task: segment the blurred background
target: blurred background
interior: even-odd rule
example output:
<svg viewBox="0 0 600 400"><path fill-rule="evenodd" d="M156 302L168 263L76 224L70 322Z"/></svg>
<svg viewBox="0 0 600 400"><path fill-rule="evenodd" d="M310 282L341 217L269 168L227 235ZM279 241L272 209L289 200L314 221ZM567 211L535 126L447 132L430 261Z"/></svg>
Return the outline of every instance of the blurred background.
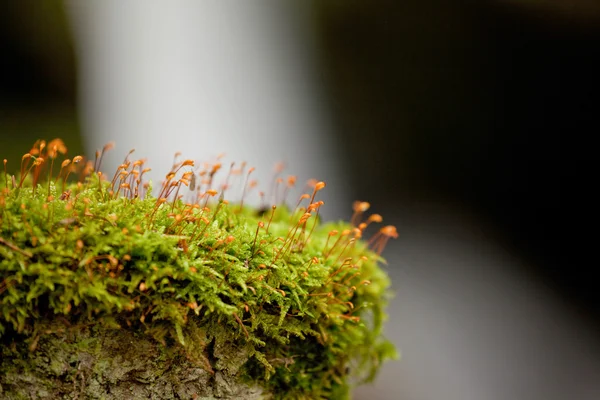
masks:
<svg viewBox="0 0 600 400"><path fill-rule="evenodd" d="M397 225L400 236L385 252L396 295L391 305L387 334L398 346L403 360L387 364L376 383L356 390L357 399L449 400L508 399L600 399L600 293L595 272L596 245L591 224L595 202L592 163L597 159L589 138L599 130L600 5L594 0L400 1L329 1L295 2L257 1L252 3L175 1L152 7L141 1L80 2L20 0L0 5L0 159L18 160L37 138L63 137L72 154L83 152L90 155L108 141L115 140L114 165L132 146L154 166L170 165L174 151L183 150L191 157L209 158L224 151L234 160L246 160L268 172L279 159L303 178L314 176L327 180L326 218L348 217L353 199L368 200L386 222Z"/></svg>

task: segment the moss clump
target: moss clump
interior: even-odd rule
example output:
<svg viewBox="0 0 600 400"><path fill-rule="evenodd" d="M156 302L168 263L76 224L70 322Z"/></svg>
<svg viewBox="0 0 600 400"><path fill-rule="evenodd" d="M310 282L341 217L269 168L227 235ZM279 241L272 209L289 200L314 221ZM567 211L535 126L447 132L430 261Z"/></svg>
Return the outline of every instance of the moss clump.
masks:
<svg viewBox="0 0 600 400"><path fill-rule="evenodd" d="M386 240L397 235L394 227L382 227L367 243L360 238L370 223L382 221L378 214L361 221L369 203L357 202L351 223L320 224L318 213L323 203L314 199L325 183L312 181L312 193L303 194L295 210L280 203L264 210L243 206L243 198L255 184L248 179L253 169L230 170L223 185L216 185L220 163L197 168L191 159L175 163L155 198L149 185L143 181L144 161L125 161L111 178L98 172L103 152L97 154L94 164L79 157L57 161L67 151L60 139L47 143L40 141L23 157L20 176L5 175L0 189L0 394L6 398L29 398L33 389L37 398L76 397L77 393L92 398L135 398L120 391L126 386L142 398L249 398L296 399L341 399L349 397L350 385L372 380L383 361L396 355L393 346L381 336L390 280L378 264ZM243 177L242 197L236 205L224 199L229 180L236 175ZM295 177L288 177L286 191L294 185Z"/></svg>

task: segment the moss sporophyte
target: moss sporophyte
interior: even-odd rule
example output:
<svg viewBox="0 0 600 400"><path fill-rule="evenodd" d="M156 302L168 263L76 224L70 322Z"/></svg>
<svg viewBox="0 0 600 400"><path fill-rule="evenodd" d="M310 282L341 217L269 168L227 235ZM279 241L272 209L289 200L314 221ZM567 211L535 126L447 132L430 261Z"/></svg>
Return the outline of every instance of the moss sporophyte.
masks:
<svg viewBox="0 0 600 400"><path fill-rule="evenodd" d="M112 176L100 172L101 159L111 145L96 153L94 162L79 156L67 159L65 144L59 139L38 142L21 159L20 174L9 175L5 159L0 188L0 398L195 399L349 399L352 386L373 380L383 361L396 356L394 346L382 336L384 309L389 298L389 277L379 266L385 241L398 235L393 225L379 229L366 241L361 236L383 220L378 214L363 216L370 204L356 201L351 222L320 223L319 212L324 203L316 199L326 183L310 180L298 201L286 206L296 177L275 178L272 186L277 205L246 206L243 199L256 189L251 167L233 165L224 172L219 161L209 164L177 159L154 197L152 187L143 179L148 170L144 160L130 161L131 151ZM235 190L242 194L229 202L227 196Z"/></svg>

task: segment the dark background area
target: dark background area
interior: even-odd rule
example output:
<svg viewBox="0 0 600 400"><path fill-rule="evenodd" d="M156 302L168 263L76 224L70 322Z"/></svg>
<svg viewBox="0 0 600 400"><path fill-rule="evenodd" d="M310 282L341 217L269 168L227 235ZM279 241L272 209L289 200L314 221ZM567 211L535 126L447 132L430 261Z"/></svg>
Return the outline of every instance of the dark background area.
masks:
<svg viewBox="0 0 600 400"><path fill-rule="evenodd" d="M489 2L379 2L334 1L314 3L314 21L323 81L344 151L356 198L366 199L385 208L436 197L474 214L497 234L497 239L508 249L529 261L527 273L544 282L588 317L598 322L600 293L596 288L592 215L596 180L590 165L597 159L589 138L598 131L598 104L600 60L600 20L597 7L582 13L568 13ZM60 1L37 2L31 1L5 2L0 8L0 157L17 161L35 139L61 136L69 144L71 155L82 150L76 105L77 73L69 26Z"/></svg>
<svg viewBox="0 0 600 400"><path fill-rule="evenodd" d="M374 204L413 202L434 197L474 213L497 237L507 250L528 260L528 271L589 316L598 319L600 294L593 265L595 244L588 237L586 226L593 209L590 139L598 130L598 103L600 60L600 23L589 14L578 16L483 2L398 2L384 6L346 2L323 8L319 21L322 57L337 119L351 161L348 165L357 181L355 197L371 199Z"/></svg>
<svg viewBox="0 0 600 400"><path fill-rule="evenodd" d="M18 170L21 155L28 151L36 139L50 139L61 136L68 145L70 154L80 153L82 149L79 123L76 106L77 79L76 66L76 56L73 50L73 41L62 2L56 0L41 2L26 0L2 2L0 8L0 158L9 160L8 168L13 171Z"/></svg>

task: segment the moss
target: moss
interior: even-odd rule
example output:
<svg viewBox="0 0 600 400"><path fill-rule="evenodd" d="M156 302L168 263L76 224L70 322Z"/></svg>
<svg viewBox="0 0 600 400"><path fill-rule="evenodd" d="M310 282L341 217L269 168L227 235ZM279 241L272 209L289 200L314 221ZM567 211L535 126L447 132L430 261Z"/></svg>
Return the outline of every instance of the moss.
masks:
<svg viewBox="0 0 600 400"><path fill-rule="evenodd" d="M357 201L352 222L320 223L318 216L322 202L314 200L325 183L312 181L312 191L303 195L296 209L279 203L266 211L243 205L243 196L236 204L225 199L226 186L216 185L220 163L198 168L192 160L177 161L154 198L144 179L144 161L125 161L111 178L98 173L102 152L93 163L78 157L57 162L67 149L60 140L38 143L23 157L20 176L5 175L0 187L0 350L1 362L0 393L6 398L78 398L204 398L341 399L349 397L351 385L372 380L383 361L396 356L393 346L381 336L390 282L382 268L380 253L388 238L397 236L392 226L381 227L367 243L361 239L369 224L382 221L378 215L362 218L369 204ZM252 170L242 168L226 176L226 182L236 174L245 177L242 193L250 191L253 185L249 178ZM292 187L296 178L288 177L286 191Z"/></svg>

